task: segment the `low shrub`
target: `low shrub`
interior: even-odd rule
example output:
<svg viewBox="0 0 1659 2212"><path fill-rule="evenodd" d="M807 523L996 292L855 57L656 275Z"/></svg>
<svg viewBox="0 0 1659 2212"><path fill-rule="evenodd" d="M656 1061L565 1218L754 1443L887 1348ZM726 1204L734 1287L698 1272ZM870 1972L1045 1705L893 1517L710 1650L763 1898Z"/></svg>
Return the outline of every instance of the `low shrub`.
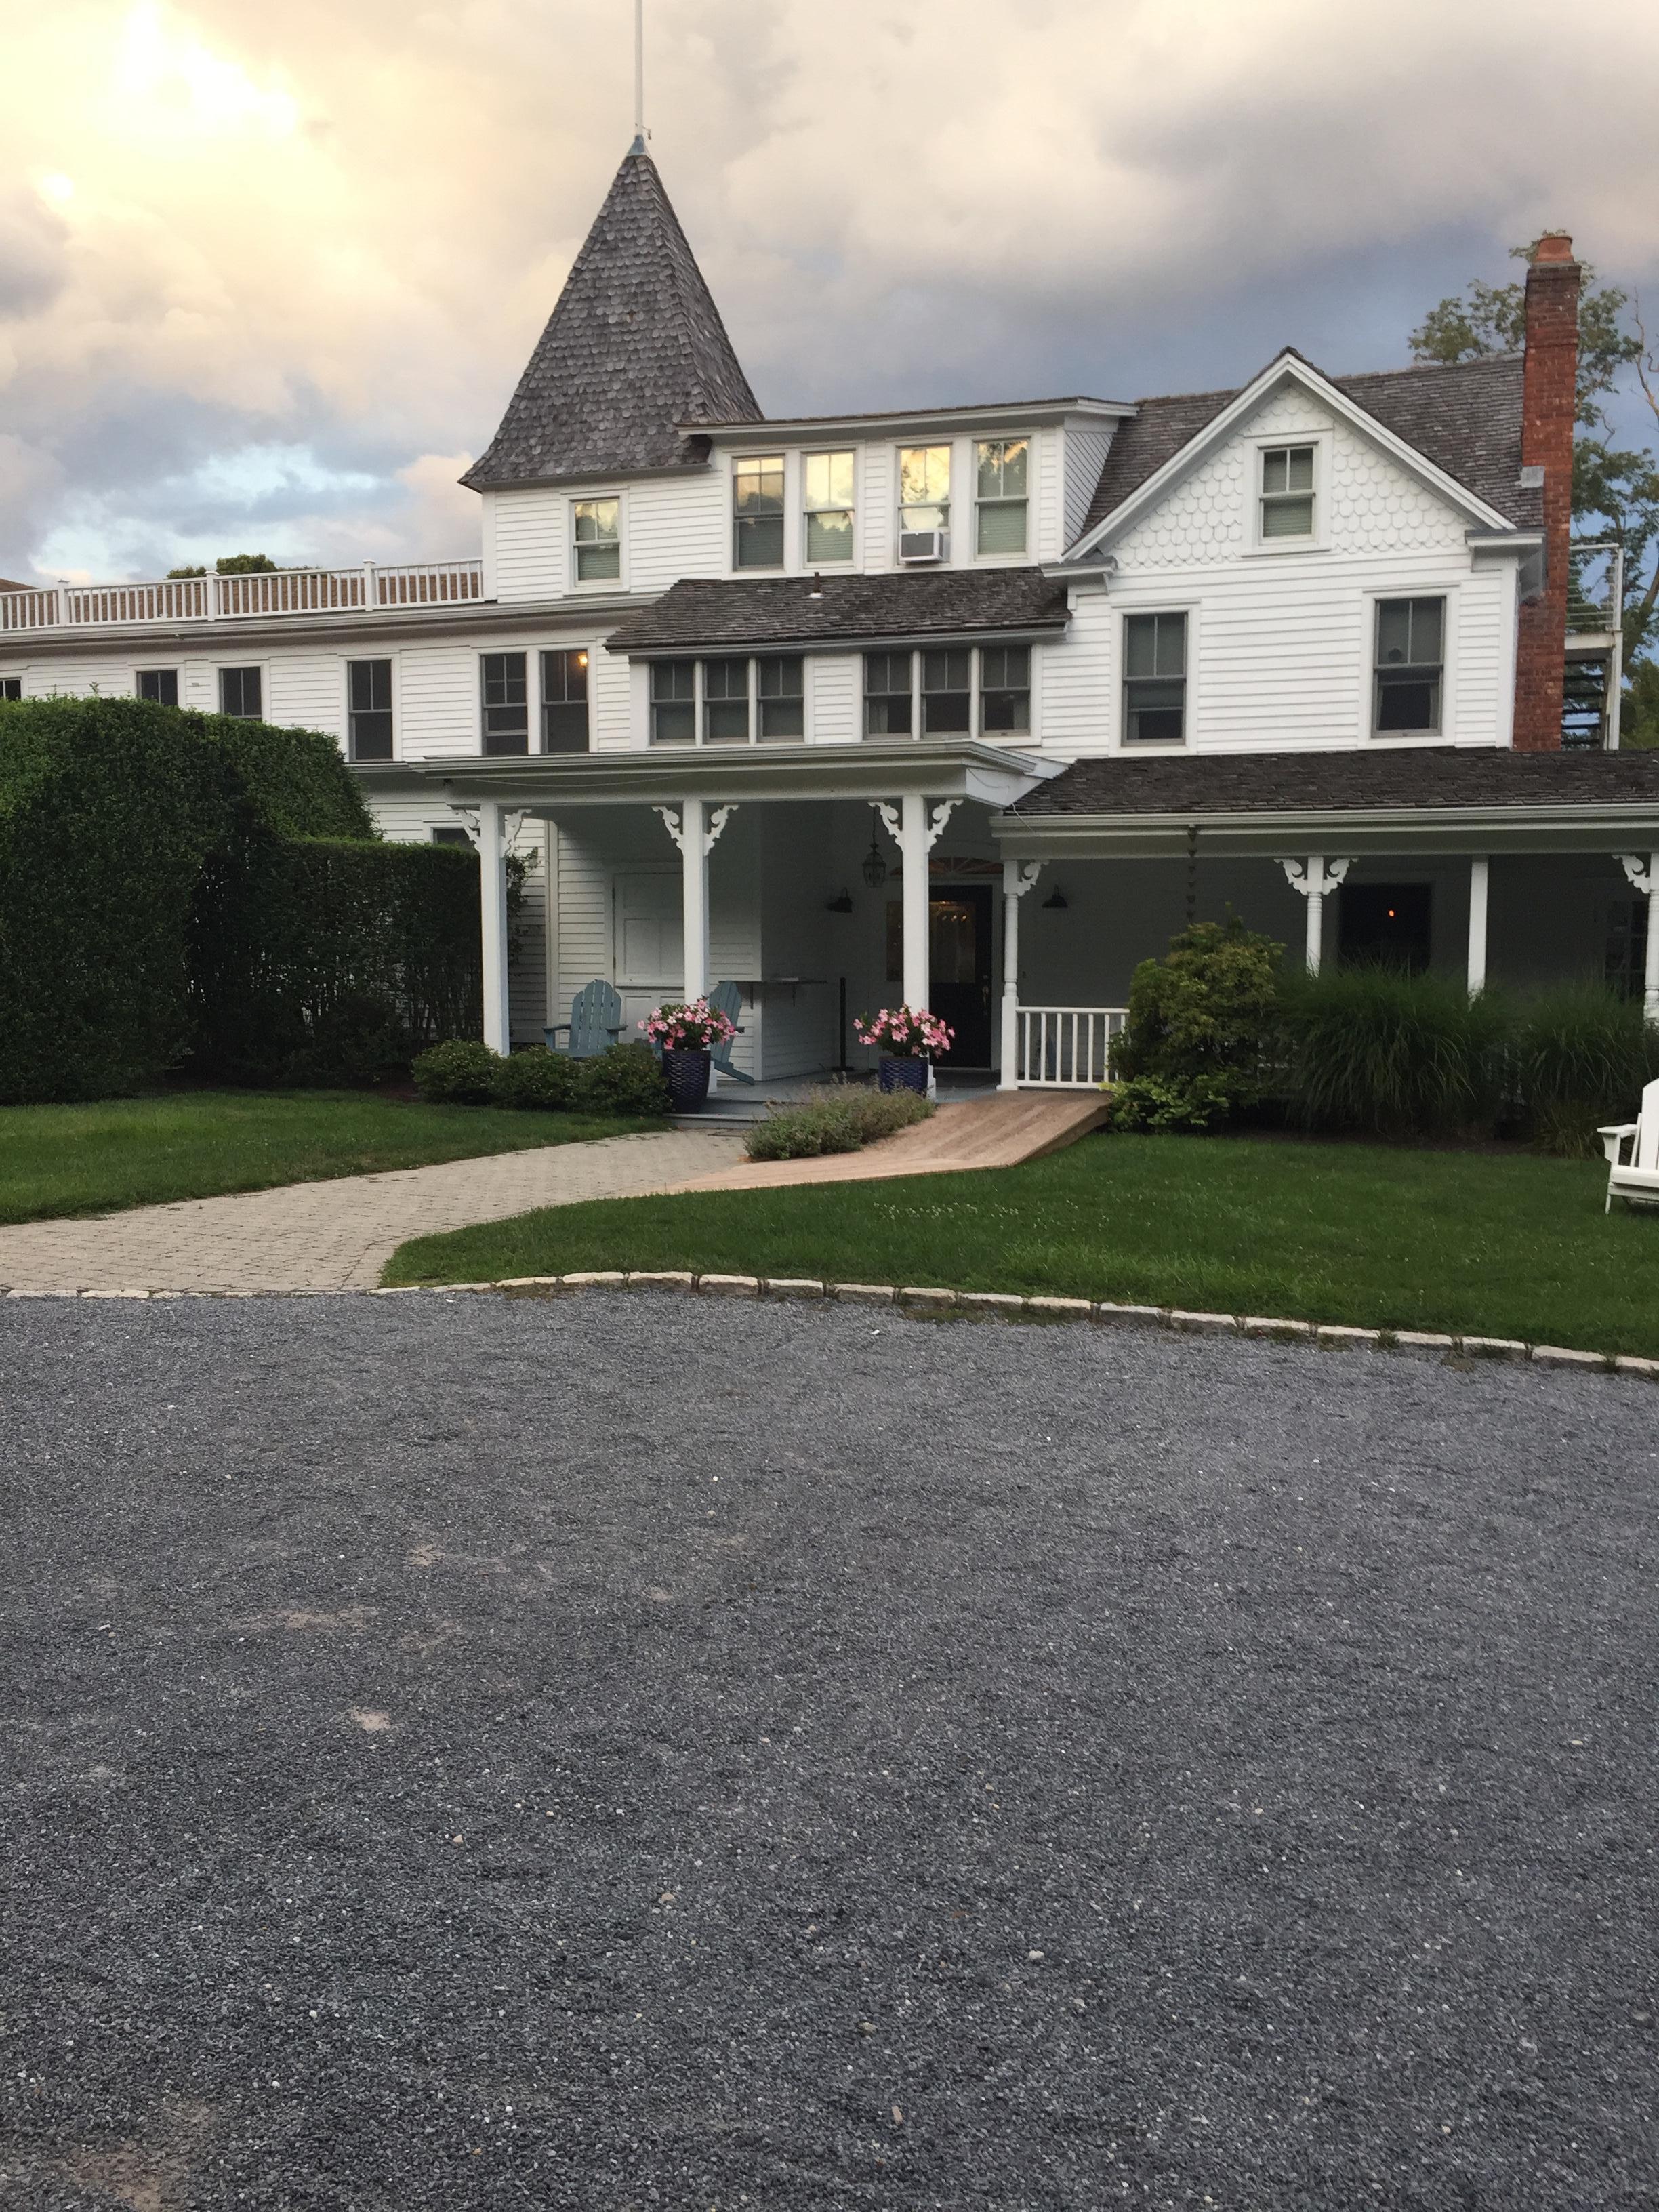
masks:
<svg viewBox="0 0 1659 2212"><path fill-rule="evenodd" d="M1659 1028L1647 1022L1640 999L1626 999L1599 983L1558 987L1517 1002L1505 1066L1510 1095L1524 1133L1543 1150L1568 1157L1593 1156L1599 1149L1596 1125L1632 1117L1644 1085L1659 1076Z"/></svg>
<svg viewBox="0 0 1659 2212"><path fill-rule="evenodd" d="M411 1067L411 1079L422 1099L429 1103L482 1104L490 1103L496 1094L497 1078L505 1063L486 1046L477 1040L453 1038L429 1048L416 1057Z"/></svg>
<svg viewBox="0 0 1659 2212"><path fill-rule="evenodd" d="M664 1115L669 1111L669 1097L659 1063L647 1044L631 1042L615 1045L601 1054L578 1063L571 1102L577 1110L596 1114L642 1116Z"/></svg>
<svg viewBox="0 0 1659 2212"><path fill-rule="evenodd" d="M572 1103L579 1064L538 1044L495 1061L490 1095L498 1105L526 1110L558 1111L568 1109Z"/></svg>
<svg viewBox="0 0 1659 2212"><path fill-rule="evenodd" d="M1282 945L1249 930L1231 914L1224 923L1195 923L1173 938L1165 957L1139 963L1132 980L1127 1021L1114 1052L1113 1126L1128 1128L1206 1128L1231 1119L1260 1102L1271 1070L1278 1032L1277 982Z"/></svg>
<svg viewBox="0 0 1659 2212"><path fill-rule="evenodd" d="M854 1152L933 1115L933 1102L915 1092L882 1093L848 1085L839 1085L799 1102L769 1108L768 1120L750 1130L744 1144L749 1158L757 1160L786 1159Z"/></svg>
<svg viewBox="0 0 1659 2212"><path fill-rule="evenodd" d="M1450 1137L1491 1130L1502 1096L1504 1048L1512 1018L1508 1000L1497 990L1470 996L1460 978L1428 974L1414 975L1375 965L1328 969L1316 975L1288 977L1283 988L1285 1095L1292 1115L1310 1127L1364 1131L1383 1134Z"/></svg>

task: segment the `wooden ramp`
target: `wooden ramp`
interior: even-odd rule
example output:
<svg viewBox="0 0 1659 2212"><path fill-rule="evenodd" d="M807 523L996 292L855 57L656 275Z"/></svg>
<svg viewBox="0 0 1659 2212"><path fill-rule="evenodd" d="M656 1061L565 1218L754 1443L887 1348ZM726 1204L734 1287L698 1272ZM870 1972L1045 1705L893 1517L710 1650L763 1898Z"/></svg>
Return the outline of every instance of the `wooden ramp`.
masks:
<svg viewBox="0 0 1659 2212"><path fill-rule="evenodd" d="M730 1190L878 1179L1012 1166L1066 1147L1103 1122L1109 1103L1102 1093L1079 1094L1015 1092L943 1107L932 1117L858 1152L772 1162L746 1162L671 1188L676 1191Z"/></svg>

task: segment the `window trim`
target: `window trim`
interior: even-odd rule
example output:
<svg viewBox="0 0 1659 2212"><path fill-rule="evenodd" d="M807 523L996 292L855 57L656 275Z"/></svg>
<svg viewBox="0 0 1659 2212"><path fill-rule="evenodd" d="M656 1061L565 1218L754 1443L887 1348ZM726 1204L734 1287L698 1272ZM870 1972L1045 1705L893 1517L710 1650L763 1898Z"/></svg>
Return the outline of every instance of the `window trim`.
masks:
<svg viewBox="0 0 1659 2212"><path fill-rule="evenodd" d="M143 697L140 680L146 675L172 674L175 679L175 705L183 706L185 666L180 663L135 665L133 671L133 696ZM245 663L238 665L252 665Z"/></svg>
<svg viewBox="0 0 1659 2212"><path fill-rule="evenodd" d="M1027 565L1033 560L1032 541L1035 511L1038 436L1035 432L1010 432L991 435L974 435L969 439L969 463L973 482L973 538L969 557L978 565ZM1006 445L1023 441L1027 448L1027 490L1021 499L981 499L979 491L979 448L986 444ZM1024 544L1018 552L986 553L980 550L980 515L985 507L1002 507L1023 506L1025 514Z"/></svg>
<svg viewBox="0 0 1659 2212"><path fill-rule="evenodd" d="M15 693L7 689L0 689L0 700L14 700L21 703L22 697L23 671L0 671L0 687L6 687L15 684L18 688Z"/></svg>
<svg viewBox="0 0 1659 2212"><path fill-rule="evenodd" d="M1156 598L1140 605L1120 605L1114 641L1113 682L1109 724L1113 749L1133 757L1169 755L1194 751L1200 659L1200 604L1195 599ZM1182 615L1186 622L1186 662L1183 732L1182 740L1130 740L1127 737L1127 621L1133 616Z"/></svg>
<svg viewBox="0 0 1659 2212"><path fill-rule="evenodd" d="M1363 593L1362 648L1359 734L1362 743L1395 747L1438 746L1455 742L1459 588L1452 583L1432 583L1419 588L1371 586ZM1376 727L1376 650L1378 608L1384 602L1437 598L1443 602L1440 723L1437 731L1382 732Z"/></svg>
<svg viewBox="0 0 1659 2212"><path fill-rule="evenodd" d="M215 701L211 712L224 714L222 678L230 669L258 671L260 681L260 712L256 717L240 716L232 718L269 720L271 706L269 661L262 659L213 663Z"/></svg>
<svg viewBox="0 0 1659 2212"><path fill-rule="evenodd" d="M787 573L792 506L791 455L787 448L735 450L730 454L726 473L729 532L728 556L730 573L734 578L750 575L775 576ZM780 526L780 554L777 562L738 565L738 556L740 519L738 508L737 476L741 469L777 461L782 474L781 511L775 519Z"/></svg>
<svg viewBox="0 0 1659 2212"><path fill-rule="evenodd" d="M343 655L340 670L343 702L343 726L344 749L348 761L356 761L351 691L351 667L359 662L386 661L390 664L392 732L392 750L389 759L395 762L399 758L400 708L399 655L394 653L377 653L366 651ZM369 762L368 766L386 763Z"/></svg>
<svg viewBox="0 0 1659 2212"><path fill-rule="evenodd" d="M1334 433L1328 429L1255 434L1249 438L1250 462L1246 489L1249 503L1244 540L1245 551L1253 557L1291 557L1329 550ZM1266 453L1303 446L1313 448L1314 532L1306 538L1265 538L1261 532L1264 459Z"/></svg>
<svg viewBox="0 0 1659 2212"><path fill-rule="evenodd" d="M763 744L798 745L811 741L810 686L807 671L811 656L799 651L768 653L751 648L745 652L707 652L700 654L665 653L636 664L643 671L647 749L678 752L705 749L716 753L738 753ZM799 696L803 728L799 735L768 738L762 732L763 710L766 702L759 689L762 660L798 661L801 667L800 693L778 696L793 699ZM712 700L707 687L707 667L710 662L742 662L746 667L747 737L741 738L710 738L707 733L709 706L738 702L728 696ZM655 671L664 666L686 665L693 670L693 693L690 701L658 702L654 696ZM659 704L690 705L693 710L693 735L684 740L659 740L655 734L655 710Z"/></svg>
<svg viewBox="0 0 1659 2212"><path fill-rule="evenodd" d="M987 640L932 640L910 645L860 648L859 659L859 743L925 739L925 656L930 652L966 650L969 659L969 721L967 732L936 734L1035 750L1041 745L1041 696L1039 641L1015 635ZM1005 650L1020 648L1028 655L1029 728L1023 731L987 731L984 726L984 654L987 650ZM910 701L912 727L910 732L874 733L868 728L868 660L878 652L896 659L908 652L910 659ZM880 697L902 697L902 692L872 695Z"/></svg>
<svg viewBox="0 0 1659 2212"><path fill-rule="evenodd" d="M860 567L861 517L863 503L863 447L855 445L802 448L798 455L800 524L799 534L802 573L811 574L826 567L840 574ZM817 458L832 459L847 453L853 462L853 500L850 510L851 546L845 560L827 561L811 553L808 544L810 518L813 514L848 512L836 507L816 507L808 505L806 488L809 463Z"/></svg>
<svg viewBox="0 0 1659 2212"><path fill-rule="evenodd" d="M528 757L532 752L532 738L534 733L535 712L532 702L530 658L535 647L501 646L492 648L477 647L476 656L476 694L479 755L485 757L514 759ZM488 747L484 664L488 659L509 657L516 653L525 659L525 688L526 743L522 752L490 753Z"/></svg>
<svg viewBox="0 0 1659 2212"><path fill-rule="evenodd" d="M571 493L565 501L565 538L570 592L590 595L621 592L628 588L629 564L628 557L629 521L625 492L621 489L598 489ZM579 550L575 534L577 507L614 499L617 508L618 573L615 578L581 579L579 571Z"/></svg>

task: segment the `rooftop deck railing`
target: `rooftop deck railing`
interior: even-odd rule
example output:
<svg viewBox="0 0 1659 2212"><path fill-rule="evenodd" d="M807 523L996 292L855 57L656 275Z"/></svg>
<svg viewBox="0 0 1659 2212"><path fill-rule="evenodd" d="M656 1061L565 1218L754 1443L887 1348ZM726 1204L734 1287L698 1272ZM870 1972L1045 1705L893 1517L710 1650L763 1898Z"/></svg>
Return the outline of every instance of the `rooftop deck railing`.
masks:
<svg viewBox="0 0 1659 2212"><path fill-rule="evenodd" d="M344 568L296 568L115 585L61 585L0 592L0 634L68 629L80 629L356 612L477 602L483 597L482 562L474 560L387 565L368 563Z"/></svg>

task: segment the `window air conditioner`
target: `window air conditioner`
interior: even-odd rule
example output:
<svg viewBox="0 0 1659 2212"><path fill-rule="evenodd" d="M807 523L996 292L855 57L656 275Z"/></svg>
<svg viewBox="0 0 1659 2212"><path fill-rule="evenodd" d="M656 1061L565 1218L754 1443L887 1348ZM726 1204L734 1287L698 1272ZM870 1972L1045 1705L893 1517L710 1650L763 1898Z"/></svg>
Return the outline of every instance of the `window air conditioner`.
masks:
<svg viewBox="0 0 1659 2212"><path fill-rule="evenodd" d="M945 558L946 533L941 530L904 530L900 532L899 556L901 562L909 564L941 562Z"/></svg>

